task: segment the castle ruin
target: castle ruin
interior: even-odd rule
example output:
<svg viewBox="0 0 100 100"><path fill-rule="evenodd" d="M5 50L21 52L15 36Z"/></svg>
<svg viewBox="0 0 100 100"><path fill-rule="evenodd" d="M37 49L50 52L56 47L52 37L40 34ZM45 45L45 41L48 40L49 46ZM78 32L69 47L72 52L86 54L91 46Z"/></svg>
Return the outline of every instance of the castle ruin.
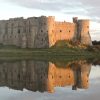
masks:
<svg viewBox="0 0 100 100"><path fill-rule="evenodd" d="M42 16L40 17L32 17L25 19L23 17L19 18L12 18L8 20L1 20L0 23L0 44L7 45L14 45L23 48L48 48L54 45L57 41L62 40L74 41L78 41L82 44L88 45L92 45L91 38L89 32L89 20L78 20L78 18L77 17L73 18L73 23L69 22L61 22L55 21L55 17L51 16L47 17L46 16Z"/></svg>

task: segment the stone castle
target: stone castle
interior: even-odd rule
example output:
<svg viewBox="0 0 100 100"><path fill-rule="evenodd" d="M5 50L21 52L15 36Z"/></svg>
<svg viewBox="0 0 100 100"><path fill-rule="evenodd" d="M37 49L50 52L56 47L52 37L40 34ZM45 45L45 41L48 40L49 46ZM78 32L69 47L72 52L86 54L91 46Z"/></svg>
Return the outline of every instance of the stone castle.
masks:
<svg viewBox="0 0 100 100"><path fill-rule="evenodd" d="M1 20L0 23L0 44L7 45L14 45L23 48L48 48L54 45L57 41L62 40L74 41L78 41L83 44L88 45L92 45L91 38L89 32L89 20L78 20L78 18L76 17L73 18L73 23L64 21L65 22L61 22L55 21L55 17L51 16L47 17L46 16L43 16L39 17L32 17L25 19L23 17L19 18L12 18L8 20Z"/></svg>
<svg viewBox="0 0 100 100"><path fill-rule="evenodd" d="M30 90L35 92L36 91L44 92L46 91L52 93L55 91L55 87L63 87L68 86L72 87L73 90L82 89L87 89L89 86L89 76L91 69L91 64L84 60L82 61L75 61L64 64L65 65L60 64L60 66L54 63L49 62L37 61L30 60L26 61L27 60L24 60L20 61L4 61L0 62L0 85L1 87L4 86L17 90L21 90L25 89Z"/></svg>

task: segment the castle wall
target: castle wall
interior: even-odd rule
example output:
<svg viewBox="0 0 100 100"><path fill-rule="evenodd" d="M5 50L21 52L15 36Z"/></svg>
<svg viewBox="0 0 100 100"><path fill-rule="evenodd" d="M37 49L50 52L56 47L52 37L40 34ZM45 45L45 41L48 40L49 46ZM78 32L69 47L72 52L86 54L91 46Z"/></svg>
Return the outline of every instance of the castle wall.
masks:
<svg viewBox="0 0 100 100"><path fill-rule="evenodd" d="M90 45L92 44L91 39L89 32L89 20L81 20L73 19L73 23L67 22L59 22L55 21L55 17L51 16L47 17L46 16L42 16L40 17L31 17L27 19L19 18L12 18L8 20L4 20L0 21L0 43L4 44L5 45L15 45L24 48L48 48L54 45L57 41L61 40L65 40L74 41L81 40L79 41L83 44Z"/></svg>
<svg viewBox="0 0 100 100"><path fill-rule="evenodd" d="M12 45L21 46L22 42L23 35L24 25L24 19L22 18L13 18L15 19L10 19L6 21L5 22L3 26L1 21L0 23L1 25L0 24L0 28L1 32L0 35L2 39L1 43L3 43L5 45Z"/></svg>
<svg viewBox="0 0 100 100"><path fill-rule="evenodd" d="M75 31L75 24L74 23L62 22L56 22L56 26L55 31L56 39L59 40L73 40Z"/></svg>
<svg viewBox="0 0 100 100"><path fill-rule="evenodd" d="M3 43L3 40L7 39L6 38L5 34L6 32L5 28L6 22L7 21L4 20L0 21L0 43Z"/></svg>
<svg viewBox="0 0 100 100"><path fill-rule="evenodd" d="M49 16L48 19L48 38L49 42L47 43L49 43L49 47L50 47L55 44L55 41L52 41L55 40L57 38L54 39L55 35L54 36L55 32L55 17Z"/></svg>
<svg viewBox="0 0 100 100"><path fill-rule="evenodd" d="M48 27L48 21L47 17L43 16L41 16L41 18L40 16L38 20L39 24L37 34L34 38L35 38L35 48L48 48L49 46L48 33L48 29L49 25Z"/></svg>
<svg viewBox="0 0 100 100"><path fill-rule="evenodd" d="M26 33L25 31L26 35L27 43L26 47L30 48L34 48L35 46L35 39L38 39L36 37L38 33L39 25L38 17L33 17L26 19L26 27L25 25Z"/></svg>

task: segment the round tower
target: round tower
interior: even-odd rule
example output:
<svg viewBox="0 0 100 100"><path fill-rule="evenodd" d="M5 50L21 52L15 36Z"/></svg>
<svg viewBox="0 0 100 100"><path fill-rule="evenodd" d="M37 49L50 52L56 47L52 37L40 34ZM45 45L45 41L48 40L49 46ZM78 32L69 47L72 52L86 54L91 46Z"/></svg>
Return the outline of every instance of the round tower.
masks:
<svg viewBox="0 0 100 100"><path fill-rule="evenodd" d="M82 44L87 45L92 45L92 43L89 31L89 20L78 20L78 38Z"/></svg>

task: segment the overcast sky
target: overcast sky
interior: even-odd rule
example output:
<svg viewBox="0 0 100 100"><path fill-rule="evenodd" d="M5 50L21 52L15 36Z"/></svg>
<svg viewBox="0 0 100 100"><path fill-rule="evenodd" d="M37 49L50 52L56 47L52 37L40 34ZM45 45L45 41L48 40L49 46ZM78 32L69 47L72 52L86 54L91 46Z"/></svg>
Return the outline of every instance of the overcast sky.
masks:
<svg viewBox="0 0 100 100"><path fill-rule="evenodd" d="M90 31L91 29L90 33L91 31L92 40L96 40L94 39L100 40L100 0L0 0L0 20L2 19L6 19L14 17L22 17L22 16L26 18L28 17L35 16L39 16L43 15L50 16L55 16L56 18L56 20L60 20L63 21L61 20L71 21L72 19L72 17L76 17L76 16L80 18L81 19L85 19L87 18L91 20L91 21L90 25L91 23Z"/></svg>

